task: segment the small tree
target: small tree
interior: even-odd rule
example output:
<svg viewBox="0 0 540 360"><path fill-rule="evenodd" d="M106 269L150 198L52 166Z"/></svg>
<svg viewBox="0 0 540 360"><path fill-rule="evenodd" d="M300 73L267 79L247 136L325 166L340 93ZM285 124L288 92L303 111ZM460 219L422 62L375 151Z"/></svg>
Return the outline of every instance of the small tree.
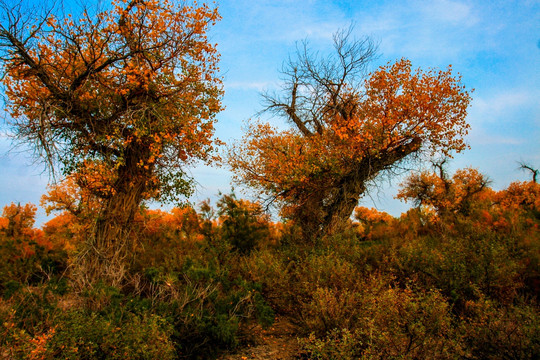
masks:
<svg viewBox="0 0 540 360"><path fill-rule="evenodd" d="M457 214L468 215L473 204L480 202L482 197L489 201L489 199L493 192L488 186L490 182L488 178L477 170L473 168L458 169L450 179L444 167L445 161L440 162L433 162L434 172L426 171L411 174L401 185L402 187L398 193L397 198L405 201L410 200L414 202L416 206L426 206L435 210L438 215L444 215Z"/></svg>
<svg viewBox="0 0 540 360"><path fill-rule="evenodd" d="M465 123L466 109L471 98L458 78L449 69L445 71L413 71L410 61L403 59L380 68L366 76L366 66L375 55L375 47L369 39L350 41L350 31L336 33L334 40L335 55L324 59L309 50L306 44L298 50L296 61L290 61L283 73L285 77L282 95L263 95L267 106L265 110L287 119L292 126L290 130L281 131L266 123L252 123L242 143L230 150L229 161L238 182L254 187L282 204L282 214L295 220L303 229L306 239L312 239L341 226L350 216L369 182L382 172L393 169L402 161L415 158L426 150L446 154L453 150L460 151L466 147L463 138L469 126Z"/></svg>
<svg viewBox="0 0 540 360"><path fill-rule="evenodd" d="M219 219L221 223L221 234L222 238L230 243L234 249L242 253L248 253L255 249L260 241L270 236L270 227L269 216L263 212L259 203L251 202L247 200L237 199L234 193L228 195L224 193L217 203Z"/></svg>
<svg viewBox="0 0 540 360"><path fill-rule="evenodd" d="M214 44L208 42L206 31L219 17L217 11L205 5L176 5L170 0L113 0L110 10L102 11L84 9L78 19L71 16L58 18L51 12L39 16L23 8L23 2L13 6L1 2L0 45L3 67L3 82L16 138L31 145L38 156L47 160L51 168L59 167L65 175L72 174L78 185L100 199L101 205L95 229L93 246L102 255L130 248L123 241L129 238L130 222L144 199L177 200L191 191L192 181L183 170L184 166L198 159L208 160L214 144L212 139L215 116L221 109L221 81L217 74L218 55Z"/></svg>
<svg viewBox="0 0 540 360"><path fill-rule="evenodd" d="M537 179L540 172L540 170L535 168L531 165L524 162L519 162L519 168L524 171L529 171L531 174L532 178L531 182L536 183L538 182Z"/></svg>
<svg viewBox="0 0 540 360"><path fill-rule="evenodd" d="M19 237L26 232L31 231L35 221L35 215L37 210L36 206L30 203L23 205L11 203L3 208L2 216L0 218L0 230L4 230L7 237Z"/></svg>

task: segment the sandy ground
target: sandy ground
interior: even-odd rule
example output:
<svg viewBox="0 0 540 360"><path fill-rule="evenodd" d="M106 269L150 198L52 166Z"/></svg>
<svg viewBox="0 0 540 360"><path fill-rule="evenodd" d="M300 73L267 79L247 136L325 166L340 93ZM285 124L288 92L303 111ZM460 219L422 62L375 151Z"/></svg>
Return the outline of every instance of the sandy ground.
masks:
<svg viewBox="0 0 540 360"><path fill-rule="evenodd" d="M285 360L299 359L299 348L296 336L295 326L283 318L277 318L273 326L265 330L259 327L254 328L253 343L233 354L226 355L220 358L222 360Z"/></svg>

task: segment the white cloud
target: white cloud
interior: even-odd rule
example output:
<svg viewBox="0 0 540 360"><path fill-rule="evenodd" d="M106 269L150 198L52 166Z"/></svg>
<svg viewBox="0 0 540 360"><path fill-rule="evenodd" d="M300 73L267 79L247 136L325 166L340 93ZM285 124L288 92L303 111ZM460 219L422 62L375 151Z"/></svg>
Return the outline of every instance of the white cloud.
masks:
<svg viewBox="0 0 540 360"><path fill-rule="evenodd" d="M434 1L421 1L419 4L420 10L425 14L427 18L433 21L437 21L454 24L473 25L479 20L474 16L470 5L456 1L444 0L436 0Z"/></svg>
<svg viewBox="0 0 540 360"><path fill-rule="evenodd" d="M246 90L254 90L261 91L266 89L270 87L271 86L275 85L275 82L251 82L237 81L234 81L230 82L226 82L224 83L225 89Z"/></svg>
<svg viewBox="0 0 540 360"><path fill-rule="evenodd" d="M483 123L498 121L504 121L509 113L522 108L537 106L540 95L540 91L530 91L526 89L515 89L497 93L489 97L475 97L472 103L469 113L474 122Z"/></svg>

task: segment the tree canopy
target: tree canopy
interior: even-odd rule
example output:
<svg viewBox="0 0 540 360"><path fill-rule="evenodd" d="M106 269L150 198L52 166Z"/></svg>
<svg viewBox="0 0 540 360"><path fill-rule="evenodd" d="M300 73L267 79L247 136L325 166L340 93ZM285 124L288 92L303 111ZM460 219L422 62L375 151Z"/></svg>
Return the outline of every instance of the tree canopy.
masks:
<svg viewBox="0 0 540 360"><path fill-rule="evenodd" d="M52 11L37 16L23 8L24 1L14 6L3 3L0 27L0 45L4 86L15 135L18 139L32 146L38 156L46 160L51 167L61 169L65 175L72 174L79 185L101 199L103 204L96 232L97 240L107 242L119 237L118 229L126 229L141 201L147 199L176 200L192 191L192 181L183 168L197 159L209 160L215 143L213 137L215 116L221 109L222 84L218 72L219 57L215 44L209 43L206 32L219 18L217 10L205 5L178 4L168 0L113 0L107 11L83 9L79 18L70 15L59 17Z"/></svg>
<svg viewBox="0 0 540 360"><path fill-rule="evenodd" d="M290 129L280 130L268 123L252 122L241 143L230 149L229 163L236 175L236 181L253 187L282 204L282 215L293 219L302 227L307 238L312 238L333 230L349 218L369 182L382 172L393 169L400 162L427 153L449 153L467 148L463 138L469 127L465 120L470 94L460 82L460 77L453 74L450 65L447 70L413 70L411 61L404 59L382 66L368 74L367 66L376 54L375 45L369 39L351 40L349 31L341 31L334 36L334 55L324 58L310 51L306 43L297 51L297 59L289 62L284 69L284 84L281 94L265 94L266 110L286 119L291 125Z"/></svg>
<svg viewBox="0 0 540 360"><path fill-rule="evenodd" d="M441 161L433 162L433 167L435 171L423 171L419 173L413 173L408 176L402 184L401 188L396 197L404 201L410 200L414 202L417 207L423 206L434 209L438 215L461 214L467 215L470 211L473 204L481 203L481 200L488 200L493 196L493 192L488 186L490 182L488 178L477 170L473 168L458 169L450 179L445 168L446 158Z"/></svg>

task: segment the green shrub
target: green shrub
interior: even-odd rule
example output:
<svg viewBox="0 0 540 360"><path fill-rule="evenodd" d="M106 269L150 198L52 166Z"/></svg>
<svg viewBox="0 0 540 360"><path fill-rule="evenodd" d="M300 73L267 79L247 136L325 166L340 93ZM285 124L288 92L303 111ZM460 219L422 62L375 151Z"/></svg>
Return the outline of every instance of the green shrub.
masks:
<svg viewBox="0 0 540 360"><path fill-rule="evenodd" d="M217 204L219 217L221 222L221 234L222 240L229 242L234 249L242 253L248 253L257 247L260 243L268 240L270 236L269 221L269 216L263 212L260 204L244 200L240 200L236 199L235 194L223 195Z"/></svg>
<svg viewBox="0 0 540 360"><path fill-rule="evenodd" d="M88 313L80 311L71 311L59 318L53 334L48 340L46 349L42 355L44 359L52 359L56 358L73 359L174 359L174 348L170 338L172 331L171 327L159 316L148 314L138 315L127 313L121 321L115 321L105 316L94 313Z"/></svg>
<svg viewBox="0 0 540 360"><path fill-rule="evenodd" d="M319 289L308 307L309 313L306 317L310 319L315 330L321 330L323 325L327 330L323 333L314 332L302 342L304 350L316 359L449 359L458 358L462 351L461 340L452 327L452 318L449 305L438 292L407 288L403 289L394 287L384 277L376 276L363 282L363 291L352 293L327 289Z"/></svg>

